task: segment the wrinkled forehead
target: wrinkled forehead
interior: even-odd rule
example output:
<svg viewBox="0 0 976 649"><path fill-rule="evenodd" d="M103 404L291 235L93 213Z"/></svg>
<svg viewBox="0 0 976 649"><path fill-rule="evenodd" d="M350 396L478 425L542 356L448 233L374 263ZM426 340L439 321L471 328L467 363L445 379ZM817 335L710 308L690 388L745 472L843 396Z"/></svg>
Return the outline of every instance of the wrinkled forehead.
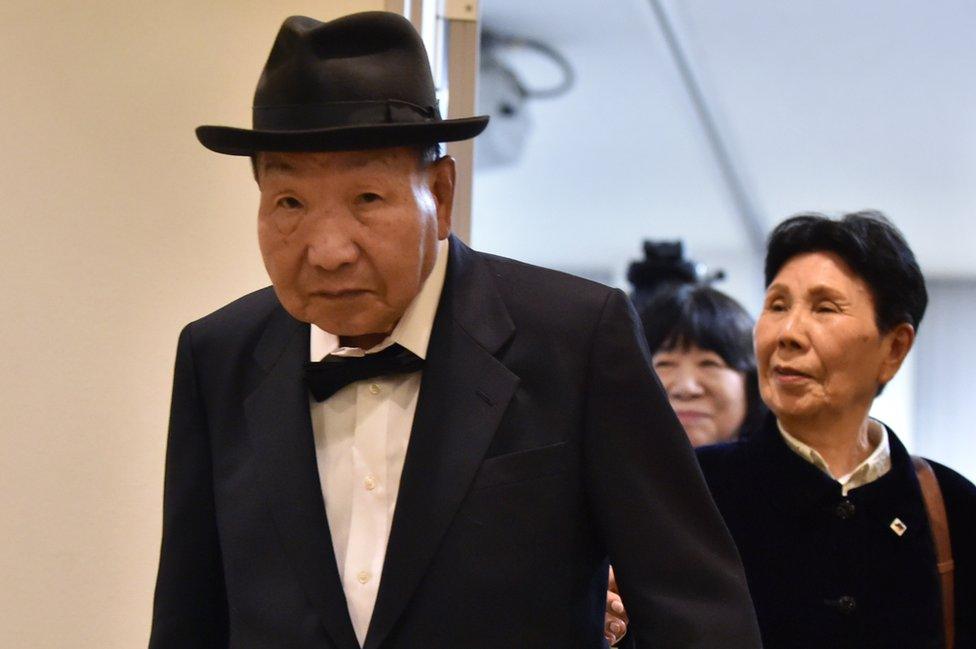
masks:
<svg viewBox="0 0 976 649"><path fill-rule="evenodd" d="M822 293L830 289L847 293L865 293L873 299L873 291L865 279L840 255L832 251L811 251L796 254L787 260L767 288L767 293L792 289L804 293Z"/></svg>
<svg viewBox="0 0 976 649"><path fill-rule="evenodd" d="M259 177L265 177L269 175L308 176L327 174L336 174L361 171L365 173L410 173L415 166L416 153L408 147L399 147L356 151L306 152L258 152L255 157L255 169Z"/></svg>

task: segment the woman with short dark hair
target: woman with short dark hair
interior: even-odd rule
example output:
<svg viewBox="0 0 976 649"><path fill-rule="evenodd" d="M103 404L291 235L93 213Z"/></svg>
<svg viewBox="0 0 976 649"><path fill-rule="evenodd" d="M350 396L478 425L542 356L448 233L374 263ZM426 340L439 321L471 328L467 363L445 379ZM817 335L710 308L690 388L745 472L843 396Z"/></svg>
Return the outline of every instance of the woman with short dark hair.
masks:
<svg viewBox="0 0 976 649"><path fill-rule="evenodd" d="M835 220L816 214L799 215L780 224L770 235L765 268L766 298L754 334L761 397L772 413L754 434L740 443L698 448L699 461L714 498L740 550L766 648L935 648L976 646L976 486L946 466L911 457L892 430L868 415L874 398L895 375L912 346L927 303L925 283L913 253L895 227L878 212L860 212Z"/></svg>

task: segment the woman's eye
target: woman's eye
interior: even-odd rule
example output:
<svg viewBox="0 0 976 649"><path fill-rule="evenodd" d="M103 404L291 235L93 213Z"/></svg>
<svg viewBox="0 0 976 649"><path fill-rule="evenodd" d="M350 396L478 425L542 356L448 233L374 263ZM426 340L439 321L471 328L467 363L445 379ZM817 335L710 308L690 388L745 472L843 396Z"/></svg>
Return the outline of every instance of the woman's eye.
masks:
<svg viewBox="0 0 976 649"><path fill-rule="evenodd" d="M767 308L769 311L778 312L786 310L786 306L784 302L779 300L777 300L768 304Z"/></svg>
<svg viewBox="0 0 976 649"><path fill-rule="evenodd" d="M286 196L288 197L283 197L277 201L277 205L282 208L290 210L296 209L300 209L303 207L302 203L295 198L290 196Z"/></svg>
<svg viewBox="0 0 976 649"><path fill-rule="evenodd" d="M672 361L668 360L659 360L653 362L653 367L656 369L673 367L676 364Z"/></svg>
<svg viewBox="0 0 976 649"><path fill-rule="evenodd" d="M829 303L819 303L815 308L816 313L835 313L839 311L835 304Z"/></svg>

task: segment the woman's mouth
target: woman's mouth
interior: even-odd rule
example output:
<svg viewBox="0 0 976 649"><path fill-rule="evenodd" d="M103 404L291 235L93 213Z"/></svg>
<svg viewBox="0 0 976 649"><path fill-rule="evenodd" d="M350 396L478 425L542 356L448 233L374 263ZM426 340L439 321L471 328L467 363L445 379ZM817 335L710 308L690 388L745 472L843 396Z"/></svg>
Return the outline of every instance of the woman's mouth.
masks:
<svg viewBox="0 0 976 649"><path fill-rule="evenodd" d="M683 424L699 422L710 417L707 413L701 411L680 409L675 411L678 418Z"/></svg>
<svg viewBox="0 0 976 649"><path fill-rule="evenodd" d="M796 384L811 379L811 375L796 368L782 365L773 366L773 375L777 381L786 384Z"/></svg>

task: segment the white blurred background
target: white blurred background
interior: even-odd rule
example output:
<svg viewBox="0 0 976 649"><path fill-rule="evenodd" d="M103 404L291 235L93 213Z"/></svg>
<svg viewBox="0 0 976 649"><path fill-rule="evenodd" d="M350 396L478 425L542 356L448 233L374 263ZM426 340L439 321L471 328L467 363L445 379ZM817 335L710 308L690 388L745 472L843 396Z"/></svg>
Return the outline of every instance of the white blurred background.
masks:
<svg viewBox="0 0 976 649"><path fill-rule="evenodd" d="M716 284L757 314L762 296L762 237L778 222L799 211L819 211L834 215L869 208L884 211L905 234L926 275L931 300L916 347L903 370L878 401L874 412L913 449L976 478L976 435L967 406L975 395L976 341L967 333L976 315L976 78L976 5L966 0L938 0L922 4L905 0L818 1L616 0L611 3L483 0L483 26L493 32L539 40L558 52L575 69L575 85L561 97L524 100L512 118L500 113L481 140L474 195L473 242L479 248L584 275L625 288L627 263L642 257L642 239L682 239L690 258L726 272L727 280ZM497 50L497 57L529 87L550 87L563 77L551 58L525 47L510 46ZM491 111L498 83L482 78L482 107Z"/></svg>

